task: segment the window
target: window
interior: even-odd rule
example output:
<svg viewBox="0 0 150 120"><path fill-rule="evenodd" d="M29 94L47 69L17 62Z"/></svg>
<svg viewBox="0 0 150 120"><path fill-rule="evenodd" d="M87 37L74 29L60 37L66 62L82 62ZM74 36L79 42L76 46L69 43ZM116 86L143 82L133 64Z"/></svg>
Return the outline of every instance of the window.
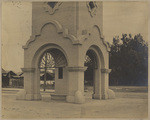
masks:
<svg viewBox="0 0 150 120"><path fill-rule="evenodd" d="M94 2L89 2L90 9L93 9L95 7Z"/></svg>
<svg viewBox="0 0 150 120"><path fill-rule="evenodd" d="M45 12L47 12L51 15L53 15L54 14L57 9L58 11L59 6L63 3L61 2L44 2L44 6L43 6L45 10Z"/></svg>
<svg viewBox="0 0 150 120"><path fill-rule="evenodd" d="M97 6L96 1L89 1L91 2L87 2L88 11L90 12L91 17L92 17L97 14L96 13Z"/></svg>
<svg viewBox="0 0 150 120"><path fill-rule="evenodd" d="M52 8L54 8L57 3L58 2L48 2L47 4Z"/></svg>
<svg viewBox="0 0 150 120"><path fill-rule="evenodd" d="M63 79L63 68L61 67L59 68L58 69L58 79Z"/></svg>

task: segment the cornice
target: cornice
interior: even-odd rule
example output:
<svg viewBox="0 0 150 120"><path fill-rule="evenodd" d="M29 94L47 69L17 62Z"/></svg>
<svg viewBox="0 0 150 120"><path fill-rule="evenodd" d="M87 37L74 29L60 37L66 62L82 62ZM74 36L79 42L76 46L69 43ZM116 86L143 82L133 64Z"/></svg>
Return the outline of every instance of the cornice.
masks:
<svg viewBox="0 0 150 120"><path fill-rule="evenodd" d="M81 35L77 37L71 34L69 34L68 29L62 27L62 26L58 21L54 20L49 20L44 24L39 25L39 26L36 31L31 37L30 35L30 39L27 41L26 45L23 46L23 49L28 49L29 45L36 40L37 37L41 36L42 30L45 26L49 24L53 24L56 28L58 34L61 34L64 38L68 38L71 42L73 45L82 45L84 41L88 39L89 35L89 33L82 35ZM108 44L104 39L104 37L101 33L99 26L95 25L93 26L96 27L99 33L100 38L102 41L102 42L105 46L108 52L109 50L110 52L110 48Z"/></svg>
<svg viewBox="0 0 150 120"><path fill-rule="evenodd" d="M100 72L105 73L110 73L111 71L111 69L107 69L105 68L100 70L102 71Z"/></svg>

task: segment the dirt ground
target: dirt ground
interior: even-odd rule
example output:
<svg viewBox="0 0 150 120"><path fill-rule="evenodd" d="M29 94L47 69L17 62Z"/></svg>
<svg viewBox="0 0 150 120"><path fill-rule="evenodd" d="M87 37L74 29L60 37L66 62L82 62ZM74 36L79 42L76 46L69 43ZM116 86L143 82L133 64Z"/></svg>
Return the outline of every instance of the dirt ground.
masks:
<svg viewBox="0 0 150 120"><path fill-rule="evenodd" d="M40 118L38 119L57 118L147 118L148 114L148 97L147 88L145 87L109 87L114 90L116 94L116 98L114 99L102 100L95 100L91 98L92 90L89 86L88 91L88 92L85 92L86 102L83 104L76 104L68 103L64 101L60 101L52 100L50 98L50 93L54 91L51 91L41 92L43 99L40 101L30 101L16 100L15 96L16 94L20 89L10 88L3 88L2 91L2 105L1 110L3 119L35 119Z"/></svg>

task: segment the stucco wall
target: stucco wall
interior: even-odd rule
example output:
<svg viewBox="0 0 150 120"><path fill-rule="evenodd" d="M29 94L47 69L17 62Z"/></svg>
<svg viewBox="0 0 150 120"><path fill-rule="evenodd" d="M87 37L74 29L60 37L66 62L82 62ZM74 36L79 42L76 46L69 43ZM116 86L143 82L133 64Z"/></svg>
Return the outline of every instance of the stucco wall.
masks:
<svg viewBox="0 0 150 120"><path fill-rule="evenodd" d="M59 6L58 10L55 11L54 14L51 15L47 12L45 12L44 7L44 2L33 2L32 5L33 10L32 11L32 20L33 26L32 30L33 28L33 33L35 32L37 27L41 24L43 24L50 20L54 20L58 21L62 26L63 24L63 27L69 29L69 33L75 35L76 35L76 18L75 20L76 16L76 3L74 2L61 2L63 3Z"/></svg>
<svg viewBox="0 0 150 120"><path fill-rule="evenodd" d="M89 11L88 4L87 6L88 2L78 2L79 9L78 10L78 15L79 13L78 17L79 21L78 19L79 33L82 34L82 30L92 31L91 30L91 29L93 26L94 25L98 25L100 28L102 33L103 31L103 3L99 1L99 3L97 0L96 5L97 7L96 8L95 15L91 16L90 12Z"/></svg>

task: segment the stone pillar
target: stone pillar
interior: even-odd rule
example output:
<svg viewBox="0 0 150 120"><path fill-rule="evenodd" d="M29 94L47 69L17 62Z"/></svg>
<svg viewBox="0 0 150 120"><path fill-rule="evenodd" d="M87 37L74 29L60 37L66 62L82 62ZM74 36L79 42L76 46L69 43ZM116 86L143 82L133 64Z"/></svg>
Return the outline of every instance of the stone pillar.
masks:
<svg viewBox="0 0 150 120"><path fill-rule="evenodd" d="M34 100L41 100L42 98L40 92L40 69L38 68L36 68L33 73L33 76L30 76L33 78L31 80L33 81L33 85L34 89L33 87Z"/></svg>
<svg viewBox="0 0 150 120"><path fill-rule="evenodd" d="M92 98L95 99L101 99L101 73L100 69L94 69L94 76L93 74L94 78L94 93L92 94Z"/></svg>
<svg viewBox="0 0 150 120"><path fill-rule="evenodd" d="M86 67L76 66L74 67L67 67L68 73L68 85L67 83L68 88L67 99L66 97L67 102L79 103L83 103L85 102L84 93L84 72L86 69Z"/></svg>
<svg viewBox="0 0 150 120"><path fill-rule="evenodd" d="M34 81L34 77L37 78L33 75L35 75L35 68L22 68L22 70L24 74L24 90L20 91L19 92L17 95L17 99L32 100L36 100L41 99L40 93L36 94L38 93L34 91L34 83L35 85Z"/></svg>
<svg viewBox="0 0 150 120"><path fill-rule="evenodd" d="M109 69L103 68L105 69L101 69L102 83L101 82L102 86L102 99L108 99L108 92L109 86L108 88L109 84L109 74L111 71L111 69Z"/></svg>

